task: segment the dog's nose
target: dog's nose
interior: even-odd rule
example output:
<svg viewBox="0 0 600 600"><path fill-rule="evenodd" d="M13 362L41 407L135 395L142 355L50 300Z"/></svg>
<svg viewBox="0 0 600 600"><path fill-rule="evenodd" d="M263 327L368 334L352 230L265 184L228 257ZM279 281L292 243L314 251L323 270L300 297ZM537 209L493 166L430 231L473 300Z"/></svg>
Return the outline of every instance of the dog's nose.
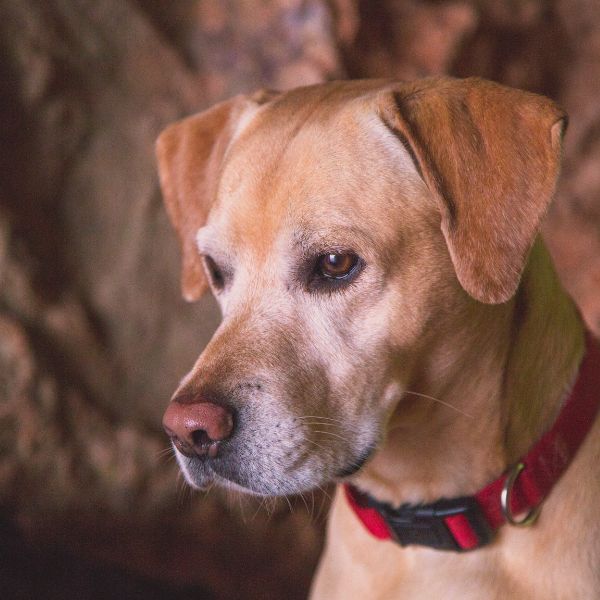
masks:
<svg viewBox="0 0 600 600"><path fill-rule="evenodd" d="M165 412L163 419L163 426L165 431L179 451L188 456L203 456L207 455L212 458L217 456L220 443L231 436L233 429L233 416L230 410L220 405L206 401L200 397L191 398L187 397L179 400L176 398L171 401Z"/></svg>

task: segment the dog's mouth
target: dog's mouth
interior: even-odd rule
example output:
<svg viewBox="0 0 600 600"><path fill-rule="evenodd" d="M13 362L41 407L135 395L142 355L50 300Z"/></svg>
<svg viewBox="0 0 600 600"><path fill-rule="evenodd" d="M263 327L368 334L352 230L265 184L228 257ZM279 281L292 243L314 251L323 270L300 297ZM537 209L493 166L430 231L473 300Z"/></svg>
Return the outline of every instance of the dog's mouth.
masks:
<svg viewBox="0 0 600 600"><path fill-rule="evenodd" d="M353 459L347 462L347 466L337 469L323 461L323 457L316 455L309 456L299 467L285 474L272 472L265 476L271 470L268 464L260 466L260 459L253 465L246 461L240 460L232 461L220 456L215 457L184 454L176 450L177 459L186 480L192 487L204 492L215 484L249 494L261 496L280 496L305 492L333 481L347 479L362 469L374 453L377 445L371 442Z"/></svg>
<svg viewBox="0 0 600 600"><path fill-rule="evenodd" d="M275 486L263 481L258 478L246 473L243 469L233 469L226 463L222 461L209 459L202 457L189 457L177 453L178 462L186 480L190 486L200 491L207 491L215 485L255 496L276 496L293 494L295 490L283 489L281 485Z"/></svg>
<svg viewBox="0 0 600 600"><path fill-rule="evenodd" d="M215 484L262 496L280 496L298 494L350 477L358 472L372 456L379 442L378 428L373 426L373 420L363 419L359 424L326 417L308 417L285 414L266 417L258 403L248 403L236 411L235 428L225 408L207 403L187 404L181 403L169 412L168 408L163 425L172 442L179 465L188 484L197 489L205 489Z"/></svg>
<svg viewBox="0 0 600 600"><path fill-rule="evenodd" d="M177 459L181 470L188 484L195 489L202 491L207 491L218 480L224 479L218 475L211 467L211 462L208 458L186 453L182 453L174 446Z"/></svg>
<svg viewBox="0 0 600 600"><path fill-rule="evenodd" d="M356 460L351 463L336 474L336 479L344 479L349 477L357 473L366 463L370 459L373 454L377 445L371 444L362 452Z"/></svg>

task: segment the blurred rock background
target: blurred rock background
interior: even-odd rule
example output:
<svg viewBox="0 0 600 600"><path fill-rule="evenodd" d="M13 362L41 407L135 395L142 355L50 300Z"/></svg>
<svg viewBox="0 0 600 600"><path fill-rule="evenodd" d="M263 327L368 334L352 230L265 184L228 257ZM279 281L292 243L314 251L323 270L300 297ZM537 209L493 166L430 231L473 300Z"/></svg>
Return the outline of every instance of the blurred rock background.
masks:
<svg viewBox="0 0 600 600"><path fill-rule="evenodd" d="M282 89L341 77L420 77L434 74L477 75L552 96L570 112L562 178L544 233L562 277L592 329L600 333L600 5L598 0L125 0L0 0L0 596L9 599L32 598L257 599L304 598L321 544L327 496L303 498L266 506L216 493L202 496L185 491L160 430L160 415L179 377L187 371L215 328L219 316L210 297L188 306L179 297L178 250L161 204L153 156L153 141L165 124L233 94L267 86Z"/></svg>

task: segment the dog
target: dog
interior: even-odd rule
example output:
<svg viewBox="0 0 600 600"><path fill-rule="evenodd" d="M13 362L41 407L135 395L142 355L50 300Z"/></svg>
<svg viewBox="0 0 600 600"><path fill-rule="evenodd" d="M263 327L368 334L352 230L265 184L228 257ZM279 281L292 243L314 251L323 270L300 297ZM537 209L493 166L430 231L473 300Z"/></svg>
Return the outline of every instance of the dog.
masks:
<svg viewBox="0 0 600 600"><path fill-rule="evenodd" d="M293 495L337 481L324 552L311 589L312 599L587 599L600 598L600 424L595 417L600 384L593 361L599 355L574 305L562 289L538 233L558 178L566 114L549 99L476 78L461 80L443 77L410 82L376 80L333 82L279 93L270 91L236 97L167 127L156 142L159 171L166 209L182 245L182 296L193 302L210 286L222 310L223 322L171 399L163 421L187 482L198 489L216 483L257 495Z"/></svg>

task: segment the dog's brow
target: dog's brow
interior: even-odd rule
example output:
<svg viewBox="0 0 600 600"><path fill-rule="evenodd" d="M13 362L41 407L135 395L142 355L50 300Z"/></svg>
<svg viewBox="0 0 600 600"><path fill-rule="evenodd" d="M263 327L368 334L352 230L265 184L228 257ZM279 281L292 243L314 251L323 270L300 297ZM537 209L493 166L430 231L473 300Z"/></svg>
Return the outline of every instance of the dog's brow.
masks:
<svg viewBox="0 0 600 600"><path fill-rule="evenodd" d="M317 231L308 231L306 230L296 231L293 237L293 245L299 249L304 254L309 254L328 250L339 249L358 249L367 245L373 245L374 241L371 235L361 229L354 227L337 227L329 229L320 229Z"/></svg>

